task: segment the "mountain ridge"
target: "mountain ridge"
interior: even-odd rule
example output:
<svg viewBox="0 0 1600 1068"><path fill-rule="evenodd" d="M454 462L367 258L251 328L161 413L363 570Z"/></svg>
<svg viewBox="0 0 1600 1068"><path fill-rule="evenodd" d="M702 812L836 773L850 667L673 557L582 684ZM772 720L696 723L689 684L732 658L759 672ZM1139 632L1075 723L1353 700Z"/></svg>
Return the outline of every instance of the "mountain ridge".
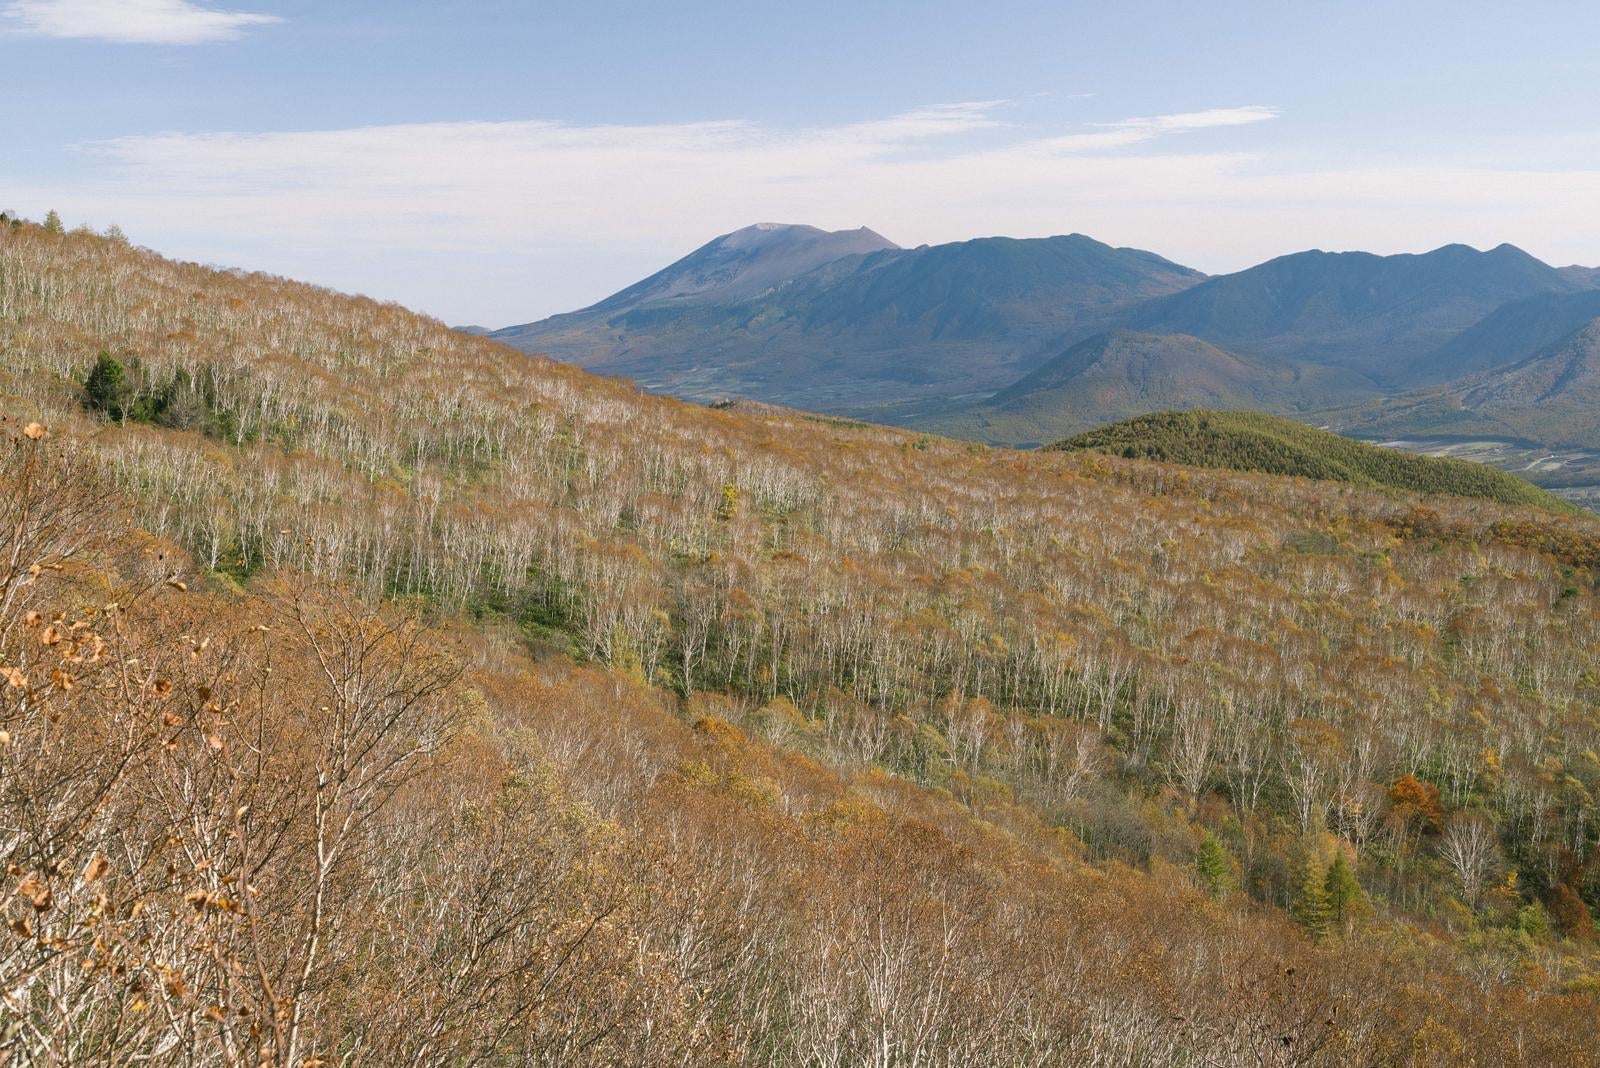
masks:
<svg viewBox="0 0 1600 1068"><path fill-rule="evenodd" d="M1449 244L1425 253L1381 256L1372 253L1308 251L1282 256L1229 275L1215 276L1186 291L1148 302L1130 311L1119 325L1155 333L1186 333L1241 352L1345 367L1363 373L1382 385L1408 384L1409 362L1417 353L1432 351L1510 301L1547 293L1570 293L1587 287L1508 243L1484 252L1462 244Z"/></svg>

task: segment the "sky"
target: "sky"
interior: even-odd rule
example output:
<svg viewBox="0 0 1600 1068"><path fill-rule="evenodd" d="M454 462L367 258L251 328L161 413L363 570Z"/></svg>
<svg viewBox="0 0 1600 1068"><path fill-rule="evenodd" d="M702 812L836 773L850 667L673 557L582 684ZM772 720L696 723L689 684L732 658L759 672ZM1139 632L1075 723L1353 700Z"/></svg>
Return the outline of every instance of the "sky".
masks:
<svg viewBox="0 0 1600 1068"><path fill-rule="evenodd" d="M1226 3L815 0L811 3L582 0L0 0L0 207L37 219L56 208L69 225L120 226L137 243L178 258L280 274L404 304L458 325L508 326L593 303L725 232L760 220L875 230L903 245L1080 232L1219 274L1304 248L1412 253L1459 241L1485 249L1509 241L1554 264L1600 264L1599 3L1498 0Z"/></svg>

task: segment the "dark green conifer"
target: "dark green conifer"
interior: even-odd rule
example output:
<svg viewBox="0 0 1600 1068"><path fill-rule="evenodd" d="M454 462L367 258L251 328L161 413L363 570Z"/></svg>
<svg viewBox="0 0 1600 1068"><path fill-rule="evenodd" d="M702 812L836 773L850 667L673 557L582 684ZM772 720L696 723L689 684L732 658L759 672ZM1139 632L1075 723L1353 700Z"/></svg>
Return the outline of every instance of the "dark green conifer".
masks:
<svg viewBox="0 0 1600 1068"><path fill-rule="evenodd" d="M126 373L120 362L106 352L100 352L95 366L86 380L84 388L84 403L86 407L111 419L124 419L131 390Z"/></svg>

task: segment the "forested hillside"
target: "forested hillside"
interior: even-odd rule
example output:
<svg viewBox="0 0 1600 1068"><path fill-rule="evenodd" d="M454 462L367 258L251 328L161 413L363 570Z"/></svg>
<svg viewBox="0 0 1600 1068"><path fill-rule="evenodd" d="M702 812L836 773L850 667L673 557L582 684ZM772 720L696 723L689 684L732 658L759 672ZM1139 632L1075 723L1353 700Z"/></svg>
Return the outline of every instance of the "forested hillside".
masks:
<svg viewBox="0 0 1600 1068"><path fill-rule="evenodd" d="M117 240L26 225L0 230L0 400L9 418L0 477L0 816L13 886L0 968L0 1039L20 1062L160 1059L182 1048L198 1063L897 1064L1594 1064L1600 971L1590 910L1600 899L1598 523L1532 509L1085 454L1022 454L811 416L704 410L517 353L399 309L274 278L173 263Z"/></svg>
<svg viewBox="0 0 1600 1068"><path fill-rule="evenodd" d="M1432 458L1366 444L1289 420L1251 412L1194 411L1159 412L1088 431L1050 446L1059 451L1088 451L1204 467L1268 473L1491 500L1513 505L1529 505L1557 512L1575 511L1574 506L1520 478L1486 465L1447 458Z"/></svg>

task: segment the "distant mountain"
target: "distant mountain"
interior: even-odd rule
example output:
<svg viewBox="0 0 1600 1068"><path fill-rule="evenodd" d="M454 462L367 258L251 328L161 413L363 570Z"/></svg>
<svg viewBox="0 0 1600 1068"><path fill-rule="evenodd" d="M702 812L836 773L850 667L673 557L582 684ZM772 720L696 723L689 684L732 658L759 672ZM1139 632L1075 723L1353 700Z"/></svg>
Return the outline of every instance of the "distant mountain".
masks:
<svg viewBox="0 0 1600 1068"><path fill-rule="evenodd" d="M1361 376L1332 368L1296 364L1267 357L1245 357L1187 335L1152 335L1119 330L1087 338L987 400L910 420L911 425L1000 444L1032 446L1114 420L1171 408L1211 408L1296 410L1332 403L1331 398L1355 399L1365 393Z"/></svg>
<svg viewBox="0 0 1600 1068"><path fill-rule="evenodd" d="M1526 359L1577 330L1600 314L1600 288L1569 293L1546 293L1507 303L1415 364L1411 370L1415 379L1422 382L1450 382Z"/></svg>
<svg viewBox="0 0 1600 1068"><path fill-rule="evenodd" d="M878 405L967 393L987 393L1027 372L1059 348L1059 338L1090 335L1137 301L1178 291L1202 280L1204 275L1141 250L1112 247L1081 235L1025 240L1002 237L902 250L867 230L828 234L810 227L763 226L727 234L649 278L579 312L496 331L491 336L528 352L540 352L599 372L634 377L647 387L694 399L741 396L824 411L869 410Z"/></svg>
<svg viewBox="0 0 1600 1068"><path fill-rule="evenodd" d="M1417 255L1379 256L1361 252L1331 253L1317 250L1281 257L1234 274L1215 277L1182 292L1140 305L1121 318L1119 325L1152 333L1187 333L1238 352L1338 366L1358 371L1383 386L1415 385L1418 357L1436 350L1507 302L1538 295L1577 292L1588 285L1507 244L1483 253L1459 243Z"/></svg>
<svg viewBox="0 0 1600 1068"><path fill-rule="evenodd" d="M1561 273L1569 278L1584 284L1600 288L1600 267L1587 267L1579 265L1571 265L1559 269Z"/></svg>
<svg viewBox="0 0 1600 1068"><path fill-rule="evenodd" d="M1595 319L1522 361L1441 389L1417 391L1328 414L1327 421L1335 430L1370 438L1484 438L1526 442L1549 447L1593 449L1600 444L1600 318Z"/></svg>
<svg viewBox="0 0 1600 1068"><path fill-rule="evenodd" d="M1559 498L1507 472L1468 461L1420 456L1353 440L1293 421L1251 412L1201 411L1154 413L1080 434L1050 447L1062 451L1090 451L1204 467L1295 476L1428 493L1482 498L1514 505L1529 504L1555 511L1571 512L1577 509Z"/></svg>

